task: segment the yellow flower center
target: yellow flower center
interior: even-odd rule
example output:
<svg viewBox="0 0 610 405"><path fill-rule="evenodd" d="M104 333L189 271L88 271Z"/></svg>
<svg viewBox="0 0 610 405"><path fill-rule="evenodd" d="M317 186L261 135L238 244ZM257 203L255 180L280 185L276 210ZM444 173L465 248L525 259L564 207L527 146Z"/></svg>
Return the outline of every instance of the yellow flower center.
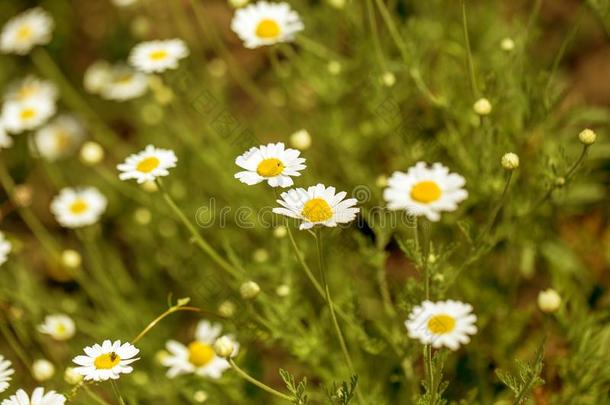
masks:
<svg viewBox="0 0 610 405"><path fill-rule="evenodd" d="M331 218L333 214L332 210L330 206L324 199L320 198L315 198L310 200L305 204L301 213L307 219L312 222L320 222L325 221Z"/></svg>
<svg viewBox="0 0 610 405"><path fill-rule="evenodd" d="M257 168L257 172L260 176L267 177L271 177L276 176L282 173L284 166L282 162L278 159L274 158L269 158L261 161Z"/></svg>
<svg viewBox="0 0 610 405"><path fill-rule="evenodd" d="M69 208L70 212L74 214L81 214L87 210L88 206L87 202L81 199L78 199L71 204Z"/></svg>
<svg viewBox="0 0 610 405"><path fill-rule="evenodd" d="M168 55L167 51L163 50L155 50L157 51L153 51L149 54L149 58L154 61L159 61L165 59Z"/></svg>
<svg viewBox="0 0 610 405"><path fill-rule="evenodd" d="M133 73L122 73L124 74L120 74L116 75L113 79L114 84L127 84L131 81L133 77Z"/></svg>
<svg viewBox="0 0 610 405"><path fill-rule="evenodd" d="M121 359L116 353L112 352L108 353L98 356L94 361L94 365L96 369L111 369L120 363Z"/></svg>
<svg viewBox="0 0 610 405"><path fill-rule="evenodd" d="M256 31L256 35L261 38L270 39L277 38L280 34L281 30L279 24L275 21L271 19L264 19L259 22Z"/></svg>
<svg viewBox="0 0 610 405"><path fill-rule="evenodd" d="M17 31L17 35L18 39L22 40L26 40L30 38L32 34L32 30L30 26L26 25L22 25Z"/></svg>
<svg viewBox="0 0 610 405"><path fill-rule="evenodd" d="M141 160L137 165L136 170L143 173L148 173L152 171L158 167L160 163L159 159L157 157L151 156Z"/></svg>
<svg viewBox="0 0 610 405"><path fill-rule="evenodd" d="M410 193L411 198L416 201L425 204L433 202L439 199L441 195L441 190L437 183L433 181L421 181L413 186Z"/></svg>
<svg viewBox="0 0 610 405"><path fill-rule="evenodd" d="M188 345L189 357L188 359L190 363L197 367L201 367L204 366L213 360L215 356L215 353L212 346L199 341L194 341Z"/></svg>
<svg viewBox="0 0 610 405"><path fill-rule="evenodd" d="M432 317L428 320L427 326L430 331L435 334L439 335L449 333L455 329L456 321L454 317L444 314L439 314Z"/></svg>
<svg viewBox="0 0 610 405"><path fill-rule="evenodd" d="M55 330L56 334L60 335L64 335L66 332L67 331L65 325L63 324L57 324L55 328Z"/></svg>
<svg viewBox="0 0 610 405"><path fill-rule="evenodd" d="M65 131L61 130L58 130L55 135L55 140L54 138L56 148L60 151L64 151L68 149L71 143L70 137L69 136Z"/></svg>
<svg viewBox="0 0 610 405"><path fill-rule="evenodd" d="M35 109L31 108L26 108L21 111L20 116L22 120L26 120L34 118L36 115L37 114Z"/></svg>

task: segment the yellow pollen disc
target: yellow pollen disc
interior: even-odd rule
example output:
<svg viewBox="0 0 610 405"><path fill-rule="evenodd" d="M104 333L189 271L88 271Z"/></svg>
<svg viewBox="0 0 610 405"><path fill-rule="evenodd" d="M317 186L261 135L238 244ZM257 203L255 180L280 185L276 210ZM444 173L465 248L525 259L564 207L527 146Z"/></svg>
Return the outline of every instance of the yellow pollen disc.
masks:
<svg viewBox="0 0 610 405"><path fill-rule="evenodd" d="M20 114L21 119L26 120L34 118L36 115L36 110L35 110L32 108L25 108L27 109L23 109Z"/></svg>
<svg viewBox="0 0 610 405"><path fill-rule="evenodd" d="M17 37L21 40L26 40L30 38L32 34L32 30L30 26L26 25L22 25L18 30L17 33Z"/></svg>
<svg viewBox="0 0 610 405"><path fill-rule="evenodd" d="M70 205L69 210L74 214L81 214L87 210L88 208L88 203L81 199L79 199L75 201Z"/></svg>
<svg viewBox="0 0 610 405"><path fill-rule="evenodd" d="M66 330L66 329L65 325L61 324L58 324L55 329L55 331L56 333L61 335L65 334Z"/></svg>
<svg viewBox="0 0 610 405"><path fill-rule="evenodd" d="M165 59L168 55L167 51L163 50L158 50L154 51L149 54L149 58L154 61L159 61Z"/></svg>
<svg viewBox="0 0 610 405"><path fill-rule="evenodd" d="M156 157L153 156L145 158L138 163L136 167L136 170L143 173L148 173L152 171L158 167L160 163L159 159Z"/></svg>
<svg viewBox="0 0 610 405"><path fill-rule="evenodd" d="M276 21L269 19L264 19L259 22L256 31L256 35L261 38L267 39L271 39L276 38L280 35L281 30L279 25Z"/></svg>
<svg viewBox="0 0 610 405"><path fill-rule="evenodd" d="M212 346L199 341L194 341L188 345L189 357L188 359L190 363L197 367L201 367L204 366L213 360L215 356L215 353Z"/></svg>
<svg viewBox="0 0 610 405"><path fill-rule="evenodd" d="M70 138L66 132L64 131L58 131L55 136L55 144L56 148L60 151L63 151L68 149L71 143Z"/></svg>
<svg viewBox="0 0 610 405"><path fill-rule="evenodd" d="M456 320L451 316L444 314L439 314L430 318L427 325L428 329L433 333L438 335L443 334L449 333L454 330L456 324Z"/></svg>
<svg viewBox="0 0 610 405"><path fill-rule="evenodd" d="M305 204L301 213L307 219L312 222L320 222L325 221L331 218L333 214L332 210L330 206L324 199L320 198L315 198L310 200Z"/></svg>
<svg viewBox="0 0 610 405"><path fill-rule="evenodd" d="M120 363L121 358L115 353L111 352L112 353L103 354L97 357L94 361L94 365L96 369L111 369Z"/></svg>
<svg viewBox="0 0 610 405"><path fill-rule="evenodd" d="M421 181L413 186L411 190L410 195L412 199L418 202L427 204L435 201L439 199L441 195L441 190L437 183L433 181Z"/></svg>
<svg viewBox="0 0 610 405"><path fill-rule="evenodd" d="M129 73L124 73L126 74L121 74L117 75L113 78L113 82L117 84L125 84L129 83L132 79L133 78L133 74Z"/></svg>
<svg viewBox="0 0 610 405"><path fill-rule="evenodd" d="M276 176L282 173L284 166L282 162L278 159L274 158L269 158L261 161L257 168L257 172L260 176L267 177L271 177Z"/></svg>

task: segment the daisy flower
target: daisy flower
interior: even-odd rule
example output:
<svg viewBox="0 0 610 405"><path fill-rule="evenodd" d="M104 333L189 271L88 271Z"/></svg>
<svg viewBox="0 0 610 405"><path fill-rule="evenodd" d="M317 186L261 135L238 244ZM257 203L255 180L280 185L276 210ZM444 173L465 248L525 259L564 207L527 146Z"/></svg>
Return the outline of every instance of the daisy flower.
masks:
<svg viewBox="0 0 610 405"><path fill-rule="evenodd" d="M289 42L293 40L296 33L303 30L304 26L298 14L292 10L289 4L284 2L280 3L271 3L264 1L260 1L256 3L236 10L231 24L231 28L240 38L244 42L244 46L248 48L256 48L261 46L270 45L282 42Z"/></svg>
<svg viewBox="0 0 610 405"><path fill-rule="evenodd" d="M0 150L3 149L7 149L11 147L13 145L13 141L11 137L9 136L4 128L4 126L0 121Z"/></svg>
<svg viewBox="0 0 610 405"><path fill-rule="evenodd" d="M105 99L117 101L123 101L137 98L145 94L148 89L148 75L137 71L128 66L121 64L117 64L110 67L107 73L106 83L100 88L100 95Z"/></svg>
<svg viewBox="0 0 610 405"><path fill-rule="evenodd" d="M4 128L11 133L21 133L21 132L34 129L45 123L50 117L54 115L56 108L55 102L46 98L36 98L27 100L22 102L18 101L6 101L3 106L2 111L2 120L4 124Z"/></svg>
<svg viewBox="0 0 610 405"><path fill-rule="evenodd" d="M74 321L67 315L63 314L46 315L43 323L38 326L38 332L51 336L53 339L61 341L67 340L73 337L76 329Z"/></svg>
<svg viewBox="0 0 610 405"><path fill-rule="evenodd" d="M83 77L83 86L88 93L95 94L100 94L102 90L110 80L111 74L111 67L110 63L104 60L98 60L88 66Z"/></svg>
<svg viewBox="0 0 610 405"><path fill-rule="evenodd" d="M134 357L139 353L139 349L129 343L121 344L120 340L115 341L105 340L102 345L96 344L90 347L85 347L84 351L86 355L80 355L74 358L73 362L80 366L75 368L74 371L83 376L85 380L104 381L110 379L118 379L121 374L130 374L133 370L130 364L140 359Z"/></svg>
<svg viewBox="0 0 610 405"><path fill-rule="evenodd" d="M65 114L57 117L49 123L37 130L32 139L33 147L35 153L50 161L55 161L59 159L70 155L77 149L85 137L85 132L83 127L79 120L70 115Z"/></svg>
<svg viewBox="0 0 610 405"><path fill-rule="evenodd" d="M235 163L247 171L242 171L235 174L235 177L245 184L252 185L265 181L272 187L287 187L294 184L290 176L300 176L300 171L307 167L304 165L305 159L299 157L300 151L293 149L286 149L283 143L270 144L252 148L240 156L236 158Z"/></svg>
<svg viewBox="0 0 610 405"><path fill-rule="evenodd" d="M205 320L198 323L195 335L195 340L190 343L186 346L179 342L172 340L167 342L166 347L170 354L162 359L161 364L169 368L167 375L170 379L180 375L193 373L199 376L215 379L220 378L224 371L231 367L226 359L217 356L214 348L214 344L217 338L221 335L222 327L218 324L213 324ZM238 350L237 344L235 343L234 355L236 355Z"/></svg>
<svg viewBox="0 0 610 405"><path fill-rule="evenodd" d="M169 40L159 40L143 42L135 46L131 51L128 59L131 65L142 72L149 73L162 72L169 69L177 69L179 60L189 56L189 50L184 42L180 39L171 39Z"/></svg>
<svg viewBox="0 0 610 405"><path fill-rule="evenodd" d="M329 227L334 227L341 223L347 223L353 221L360 208L353 207L358 203L355 198L344 199L347 193L343 192L336 193L334 187L327 187L321 184L307 188L307 190L303 188L292 189L285 192L280 195L281 199L276 201L283 207L273 208L273 212L279 214L302 220L300 230L309 229L317 225L321 225Z"/></svg>
<svg viewBox="0 0 610 405"><path fill-rule="evenodd" d="M52 390L45 393L43 387L36 387L32 393L31 398L23 389L19 389L16 393L9 398L2 401L1 405L64 405L67 400L65 396Z"/></svg>
<svg viewBox="0 0 610 405"><path fill-rule="evenodd" d="M29 53L34 46L47 44L51 39L51 32L54 26L53 20L49 14L40 7L36 7L25 11L9 20L4 26L0 35L0 50L4 53L12 53L22 55Z"/></svg>
<svg viewBox="0 0 610 405"><path fill-rule="evenodd" d="M6 239L5 235L1 232L0 233L0 265L1 265L6 262L8 254L11 252L12 246L10 242Z"/></svg>
<svg viewBox="0 0 610 405"><path fill-rule="evenodd" d="M14 369L12 367L12 363L4 358L4 356L0 355L0 393L4 392L9 387L11 379L11 375L14 373Z"/></svg>
<svg viewBox="0 0 610 405"><path fill-rule="evenodd" d="M124 163L118 165L117 169L123 173L118 174L121 180L135 179L140 184L154 180L158 177L167 176L170 172L167 170L176 166L177 158L172 150L163 149L157 148L152 145L148 145L144 150L127 158Z"/></svg>
<svg viewBox="0 0 610 405"><path fill-rule="evenodd" d="M107 200L95 187L84 187L82 188L63 188L60 192L53 200L51 204L51 211L55 216L57 221L63 226L69 228L78 228L96 223L105 210L107 205Z"/></svg>
<svg viewBox="0 0 610 405"><path fill-rule="evenodd" d="M427 345L431 344L433 348L447 347L452 350L457 350L461 344L467 344L470 340L469 335L474 335L477 331L475 324L477 318L472 312L472 306L458 301L449 300L445 301L433 302L426 300L420 306L416 306L411 312L408 319L405 323L410 338L417 339L423 344Z"/></svg>
<svg viewBox="0 0 610 405"><path fill-rule="evenodd" d="M51 82L46 80L42 80L34 76L28 76L16 83L11 84L4 96L5 101L12 101L25 102L29 100L44 99L54 102L56 102L58 97L58 91L56 86Z"/></svg>
<svg viewBox="0 0 610 405"><path fill-rule="evenodd" d="M397 171L388 180L388 186L384 191L383 196L387 203L390 210L407 210L411 215L424 216L431 221L439 221L441 211L455 211L459 203L467 198L468 194L463 187L466 181L463 177L455 173L449 173L449 169L439 163L435 163L430 168L423 162L418 162L415 166L411 167L406 173Z"/></svg>

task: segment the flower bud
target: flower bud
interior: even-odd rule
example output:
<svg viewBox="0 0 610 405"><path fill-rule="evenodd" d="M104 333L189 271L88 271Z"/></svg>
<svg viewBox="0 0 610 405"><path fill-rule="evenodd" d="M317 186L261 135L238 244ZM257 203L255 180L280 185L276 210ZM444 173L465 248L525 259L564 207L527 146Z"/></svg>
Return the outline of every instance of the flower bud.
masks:
<svg viewBox="0 0 610 405"><path fill-rule="evenodd" d="M226 358L233 357L236 353L236 346L234 340L227 336L222 336L216 340L213 346L215 352L219 357Z"/></svg>
<svg viewBox="0 0 610 405"><path fill-rule="evenodd" d="M595 143L597 136L595 132L593 130L589 129L585 129L578 134L580 142L584 144L585 145L591 145Z"/></svg>
<svg viewBox="0 0 610 405"><path fill-rule="evenodd" d="M13 193L13 200L16 205L20 207L26 207L30 206L31 202L32 202L33 190L29 185L23 184L15 186Z"/></svg>
<svg viewBox="0 0 610 405"><path fill-rule="evenodd" d="M263 263L269 260L269 254L267 250L263 248L259 248L254 251L253 256L253 260L257 263Z"/></svg>
<svg viewBox="0 0 610 405"><path fill-rule="evenodd" d="M240 293L243 299L252 299L256 297L259 293L260 292L260 288L258 284L256 282L252 281L248 281L244 283L243 283L240 288Z"/></svg>
<svg viewBox="0 0 610 405"><path fill-rule="evenodd" d="M77 373L73 367L68 367L65 369L64 376L64 380L69 384L75 385L80 383L83 379L83 377L81 374Z"/></svg>
<svg viewBox="0 0 610 405"><path fill-rule="evenodd" d="M327 66L328 71L333 75L337 75L341 73L342 67L339 61L330 61Z"/></svg>
<svg viewBox="0 0 610 405"><path fill-rule="evenodd" d="M385 72L382 76L381 80L382 80L383 85L385 85L387 87L392 87L396 83L396 79L395 75L391 72Z"/></svg>
<svg viewBox="0 0 610 405"><path fill-rule="evenodd" d="M276 294L281 297L285 297L289 295L290 293L290 286L286 285L287 284L282 284L276 288Z"/></svg>
<svg viewBox="0 0 610 405"><path fill-rule="evenodd" d="M485 98L481 98L474 103L473 108L475 112L477 114L482 116L490 114L492 110L492 106L489 100Z"/></svg>
<svg viewBox="0 0 610 405"><path fill-rule="evenodd" d="M89 141L84 144L81 148L80 153L80 160L85 164L90 165L94 165L100 163L104 158L105 152L101 145L93 141Z"/></svg>
<svg viewBox="0 0 610 405"><path fill-rule="evenodd" d="M48 380L53 376L55 372L55 368L53 364L49 361L45 359L38 359L33 362L32 367L32 376L36 381L41 382Z"/></svg>
<svg viewBox="0 0 610 405"><path fill-rule="evenodd" d="M193 400L198 403L204 403L209 398L208 394L205 391L201 390L197 390L193 395Z"/></svg>
<svg viewBox="0 0 610 405"><path fill-rule="evenodd" d="M550 313L554 312L558 310L561 304L561 298L559 294L554 290L549 288L549 289L540 292L538 296L538 306L543 312Z"/></svg>
<svg viewBox="0 0 610 405"><path fill-rule="evenodd" d="M512 153L507 153L502 156L501 163L502 167L507 170L513 170L519 167L519 158L517 154L510 152Z"/></svg>
<svg viewBox="0 0 610 405"><path fill-rule="evenodd" d="M279 239L285 237L287 234L287 229L285 226L281 225L280 225L276 227L273 232L274 236Z"/></svg>
<svg viewBox="0 0 610 405"><path fill-rule="evenodd" d="M382 188L387 187L388 181L388 180L387 176L383 175L380 175L376 178L375 182L376 186L380 188Z"/></svg>
<svg viewBox="0 0 610 405"><path fill-rule="evenodd" d="M223 301L218 308L218 311L221 316L225 318L230 318L235 314L236 308L235 304L231 301Z"/></svg>
<svg viewBox="0 0 610 405"><path fill-rule="evenodd" d="M513 50L514 50L515 46L513 39L507 37L502 40L500 45L502 50L509 52Z"/></svg>
<svg viewBox="0 0 610 405"><path fill-rule="evenodd" d="M307 130L302 129L290 135L290 142L292 146L298 149L305 150L310 147L312 142L311 137Z"/></svg>
<svg viewBox="0 0 610 405"><path fill-rule="evenodd" d="M80 267L82 260L81 255L76 251L71 249L67 249L62 252L61 257L61 261L63 265L67 268L74 269Z"/></svg>
<svg viewBox="0 0 610 405"><path fill-rule="evenodd" d="M249 2L249 0L229 0L229 4L234 8L240 8L246 6Z"/></svg>

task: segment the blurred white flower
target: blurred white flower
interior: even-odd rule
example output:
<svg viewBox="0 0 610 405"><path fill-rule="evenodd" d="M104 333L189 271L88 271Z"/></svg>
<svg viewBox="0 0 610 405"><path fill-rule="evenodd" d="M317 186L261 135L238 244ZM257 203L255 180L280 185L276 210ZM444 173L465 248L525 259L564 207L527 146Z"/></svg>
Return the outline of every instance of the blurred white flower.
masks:
<svg viewBox="0 0 610 405"><path fill-rule="evenodd" d="M139 353L139 349L129 343L121 344L120 340L115 341L105 340L102 345L96 344L92 346L83 348L86 355L80 355L74 358L72 361L81 367L74 368L74 372L83 376L85 381L91 380L96 381L104 381L110 379L114 380L119 378L121 374L130 374L134 369L129 365L140 359L134 357Z"/></svg>
<svg viewBox="0 0 610 405"><path fill-rule="evenodd" d="M341 223L348 223L354 220L356 215L361 209L353 207L358 203L355 198L344 199L347 193L343 192L336 193L334 187L327 187L322 184L318 184L307 189L302 188L292 189L282 193L277 201L282 207L273 208L273 212L279 214L298 219L302 221L299 229L309 229L317 225L321 225L329 227L334 227Z"/></svg>
<svg viewBox="0 0 610 405"><path fill-rule="evenodd" d="M51 35L54 25L53 19L46 11L39 7L36 7L25 11L9 20L4 26L0 35L0 50L4 53L10 53L22 55L29 53L34 46L47 44L51 39Z"/></svg>
<svg viewBox="0 0 610 405"><path fill-rule="evenodd" d="M64 379L67 383L75 385L80 383L83 379L82 375L77 373L73 367L67 367L65 370L64 375Z"/></svg>
<svg viewBox="0 0 610 405"><path fill-rule="evenodd" d="M458 301L448 300L436 302L425 301L420 305L415 307L411 312L408 319L405 323L410 338L417 339L423 344L430 345L435 348L447 347L452 350L457 350L461 344L467 344L470 340L469 335L473 335L477 333L477 328L475 324L477 318L472 312L472 306Z"/></svg>
<svg viewBox="0 0 610 405"><path fill-rule="evenodd" d="M31 398L24 389L19 389L14 395L2 401L1 405L63 405L67 402L65 396L51 390L45 393L43 387L36 387L32 393Z"/></svg>
<svg viewBox="0 0 610 405"><path fill-rule="evenodd" d="M46 316L43 323L38 326L38 332L51 336L54 339L60 341L64 341L73 337L76 330L74 322L68 315L62 314L54 314Z"/></svg>
<svg viewBox="0 0 610 405"><path fill-rule="evenodd" d="M145 94L148 89L149 84L148 75L137 71L127 65L117 64L110 67L108 71L108 75L105 82L101 87L99 91L102 97L109 100L120 101L124 101L140 97Z"/></svg>
<svg viewBox="0 0 610 405"><path fill-rule="evenodd" d="M5 356L0 355L0 393L4 392L9 387L9 383L12 379L11 375L14 374L14 370L12 367L12 363L8 360L3 357Z"/></svg>
<svg viewBox="0 0 610 405"><path fill-rule="evenodd" d="M553 289L550 288L540 292L537 299L539 308L544 312L549 313L555 312L560 308L562 300L560 295Z"/></svg>
<svg viewBox="0 0 610 405"><path fill-rule="evenodd" d="M169 69L177 69L179 60L189 56L189 50L186 44L180 39L171 39L169 40L158 40L139 43L131 50L129 57L129 61L132 66L141 71L147 73L154 73L162 72Z"/></svg>
<svg viewBox="0 0 610 405"><path fill-rule="evenodd" d="M170 354L162 359L162 364L169 368L167 375L170 379L180 375L193 373L199 376L215 379L220 378L224 371L231 367L225 358L217 356L213 346L216 340L222 334L222 327L218 324L213 324L205 320L199 322L195 334L195 340L186 346L179 342L172 340L167 342L166 347ZM239 346L235 343L235 355Z"/></svg>
<svg viewBox="0 0 610 405"><path fill-rule="evenodd" d="M32 139L34 152L44 158L50 161L55 161L61 158L71 155L79 146L85 137L85 131L80 121L71 115L63 114L55 118L50 122L36 131Z"/></svg>
<svg viewBox="0 0 610 405"><path fill-rule="evenodd" d="M5 101L12 101L25 102L30 100L45 99L56 103L58 96L58 90L54 83L49 81L40 79L34 76L30 75L21 80L10 84L3 97L4 97Z"/></svg>
<svg viewBox="0 0 610 405"><path fill-rule="evenodd" d="M278 3L270 3L266 1L260 1L256 3L236 10L231 24L231 28L240 38L244 42L244 46L248 48L256 48L261 46L270 45L282 42L289 42L293 40L296 33L297 33L305 28L298 14L292 10L289 4L284 2Z"/></svg>
<svg viewBox="0 0 610 405"><path fill-rule="evenodd" d="M101 162L104 158L105 153L103 147L99 144L93 141L89 141L84 143L80 151L80 160L84 163L88 165L93 165Z"/></svg>
<svg viewBox="0 0 610 405"><path fill-rule="evenodd" d="M9 136L4 128L4 126L1 121L0 124L0 150L2 149L6 149L10 148L13 144L13 139Z"/></svg>
<svg viewBox="0 0 610 405"><path fill-rule="evenodd" d="M53 377L55 373L55 366L49 361L45 359L38 359L33 362L32 367L32 375L36 381L41 382L46 381Z"/></svg>
<svg viewBox="0 0 610 405"><path fill-rule="evenodd" d="M467 198L468 192L464 189L465 179L456 173L450 173L448 168L439 163L435 163L429 168L425 162L418 162L415 166L411 167L406 173L398 171L394 172L388 180L388 187L383 191L383 196L387 203L388 210L405 210L414 216L424 216L431 221L439 221L441 211L455 211L459 203Z"/></svg>
<svg viewBox="0 0 610 405"><path fill-rule="evenodd" d="M86 91L92 94L100 94L102 90L109 82L111 78L111 67L110 63L104 60L97 60L87 68L84 74L83 81L83 85Z"/></svg>
<svg viewBox="0 0 610 405"><path fill-rule="evenodd" d="M137 3L140 0L111 0L113 4L119 7L127 7Z"/></svg>
<svg viewBox="0 0 610 405"><path fill-rule="evenodd" d="M54 101L47 98L38 98L34 99L29 99L25 101L5 101L2 110L2 120L4 127L8 132L17 134L29 130L35 129L46 122L56 112L56 106Z"/></svg>
<svg viewBox="0 0 610 405"><path fill-rule="evenodd" d="M60 192L53 200L51 204L51 211L55 216L57 221L63 226L69 228L78 228L96 223L104 212L107 205L107 199L95 187L84 187L80 188L63 188Z"/></svg>
<svg viewBox="0 0 610 405"><path fill-rule="evenodd" d="M11 252L12 248L12 244L6 239L5 235L1 232L0 233L0 266L4 263L6 262L8 254Z"/></svg>
<svg viewBox="0 0 610 405"><path fill-rule="evenodd" d="M253 147L235 159L235 163L247 171L242 171L235 174L235 178L239 179L242 183L253 185L265 181L272 187L288 187L294 184L291 176L300 176L300 171L307 167L304 165L305 159L300 157L300 151L293 149L286 149L283 143L270 144L257 147Z"/></svg>
<svg viewBox="0 0 610 405"><path fill-rule="evenodd" d="M135 179L140 184L150 181L154 181L156 178L169 175L168 169L172 168L176 166L177 158L172 150L156 148L152 145L148 145L144 150L127 158L124 163L118 165L117 169L123 173L118 174L121 180Z"/></svg>

